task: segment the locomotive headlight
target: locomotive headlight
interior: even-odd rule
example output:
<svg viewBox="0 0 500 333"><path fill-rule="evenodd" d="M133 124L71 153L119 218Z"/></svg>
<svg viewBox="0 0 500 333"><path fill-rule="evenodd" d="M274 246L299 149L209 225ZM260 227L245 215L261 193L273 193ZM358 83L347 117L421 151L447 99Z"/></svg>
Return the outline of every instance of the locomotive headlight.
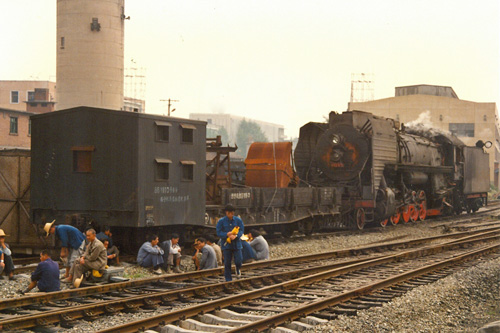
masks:
<svg viewBox="0 0 500 333"><path fill-rule="evenodd" d="M333 150L330 159L331 157L331 160L335 162L339 162L341 160L342 156L343 155L341 151L337 150Z"/></svg>
<svg viewBox="0 0 500 333"><path fill-rule="evenodd" d="M340 143L340 137L337 135L333 135L331 141L332 139L332 143L335 145Z"/></svg>

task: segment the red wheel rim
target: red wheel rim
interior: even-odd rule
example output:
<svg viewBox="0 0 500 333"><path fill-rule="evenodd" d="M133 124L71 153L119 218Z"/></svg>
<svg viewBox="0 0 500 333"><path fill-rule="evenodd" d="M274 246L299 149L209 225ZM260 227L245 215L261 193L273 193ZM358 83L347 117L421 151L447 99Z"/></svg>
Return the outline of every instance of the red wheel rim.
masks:
<svg viewBox="0 0 500 333"><path fill-rule="evenodd" d="M404 223L408 223L410 220L410 209L408 205L407 205L403 207L402 215L403 221Z"/></svg>
<svg viewBox="0 0 500 333"><path fill-rule="evenodd" d="M387 224L389 219L384 219L386 220L382 220L380 223L380 224L382 227L386 227Z"/></svg>
<svg viewBox="0 0 500 333"><path fill-rule="evenodd" d="M398 221L399 223L401 217L401 213L398 211L395 215L391 216L390 219L391 223L394 225L398 224Z"/></svg>
<svg viewBox="0 0 500 333"><path fill-rule="evenodd" d="M419 211L416 205L410 205L409 207L410 213L410 221L414 222L418 220L419 216Z"/></svg>
<svg viewBox="0 0 500 333"><path fill-rule="evenodd" d="M358 229L361 230L364 228L365 222L365 213L363 208L358 208L356 211L356 216L355 216Z"/></svg>
<svg viewBox="0 0 500 333"><path fill-rule="evenodd" d="M418 214L419 220L424 221L426 218L427 214L426 205L426 201L424 201L420 203L419 208Z"/></svg>

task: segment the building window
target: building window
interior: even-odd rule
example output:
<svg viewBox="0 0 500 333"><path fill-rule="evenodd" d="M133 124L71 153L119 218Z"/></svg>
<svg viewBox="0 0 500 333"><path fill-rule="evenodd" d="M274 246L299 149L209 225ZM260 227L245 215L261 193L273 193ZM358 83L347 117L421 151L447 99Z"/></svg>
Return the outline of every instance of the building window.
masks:
<svg viewBox="0 0 500 333"><path fill-rule="evenodd" d="M28 136L31 136L31 126L32 122L31 124L31 119L29 119L28 128Z"/></svg>
<svg viewBox="0 0 500 333"><path fill-rule="evenodd" d="M160 121L155 121L156 131L156 140L159 141L168 142L169 140L169 128L171 127L171 123Z"/></svg>
<svg viewBox="0 0 500 333"><path fill-rule="evenodd" d="M60 43L61 41L60 48L60 49L64 49L65 47L65 37L61 37Z"/></svg>
<svg viewBox="0 0 500 333"><path fill-rule="evenodd" d="M19 102L19 91L11 91L11 104L18 104Z"/></svg>
<svg viewBox="0 0 500 333"><path fill-rule="evenodd" d="M95 149L95 146L75 146L70 149L73 151L73 172L82 173L88 173L92 172L92 154Z"/></svg>
<svg viewBox="0 0 500 333"><path fill-rule="evenodd" d="M171 163L171 160L160 158L156 158L155 160L156 164L155 177L156 181L164 181L169 179L169 167Z"/></svg>
<svg viewBox="0 0 500 333"><path fill-rule="evenodd" d="M35 99L35 92L33 91L27 91L27 101L34 101Z"/></svg>
<svg viewBox="0 0 500 333"><path fill-rule="evenodd" d="M194 130L197 128L193 125L189 124L180 124L181 128L181 142L184 143L193 143L194 141Z"/></svg>
<svg viewBox="0 0 500 333"><path fill-rule="evenodd" d="M13 135L17 135L18 133L18 118L16 117L10 117L10 134Z"/></svg>
<svg viewBox="0 0 500 333"><path fill-rule="evenodd" d="M472 123L450 123L449 126L449 131L453 134L459 137L474 137L474 124Z"/></svg>
<svg viewBox="0 0 500 333"><path fill-rule="evenodd" d="M182 166L182 176L181 180L184 181L193 181L194 179L194 165L197 163L193 161L181 160L180 162Z"/></svg>

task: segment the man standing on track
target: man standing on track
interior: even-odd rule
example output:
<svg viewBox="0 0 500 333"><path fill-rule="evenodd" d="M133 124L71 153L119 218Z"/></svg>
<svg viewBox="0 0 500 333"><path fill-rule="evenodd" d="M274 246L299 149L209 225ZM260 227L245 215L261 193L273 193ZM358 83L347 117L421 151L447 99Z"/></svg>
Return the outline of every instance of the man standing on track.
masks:
<svg viewBox="0 0 500 333"><path fill-rule="evenodd" d="M232 260L233 256L236 268L236 275L241 276L242 254L242 246L240 237L244 234L244 225L242 220L234 214L235 208L229 204L224 208L226 216L220 219L217 224L216 229L217 234L221 241L221 248L223 252L224 262L224 275L226 281L232 281L231 268Z"/></svg>

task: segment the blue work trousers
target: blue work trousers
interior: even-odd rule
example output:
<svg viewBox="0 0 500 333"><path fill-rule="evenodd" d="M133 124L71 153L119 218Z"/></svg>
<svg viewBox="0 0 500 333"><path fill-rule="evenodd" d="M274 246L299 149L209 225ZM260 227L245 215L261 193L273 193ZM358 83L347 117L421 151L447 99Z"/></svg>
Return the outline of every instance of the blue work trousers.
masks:
<svg viewBox="0 0 500 333"><path fill-rule="evenodd" d="M223 250L224 262L224 272L225 280L228 281L232 281L231 269L232 259L234 256L234 261L236 268L237 272L241 269L242 263L242 254L241 249L225 249Z"/></svg>
<svg viewBox="0 0 500 333"><path fill-rule="evenodd" d="M141 263L139 263L140 266L148 268L148 267L152 267L154 268L163 264L164 263L163 256L160 254L156 254L148 253Z"/></svg>

